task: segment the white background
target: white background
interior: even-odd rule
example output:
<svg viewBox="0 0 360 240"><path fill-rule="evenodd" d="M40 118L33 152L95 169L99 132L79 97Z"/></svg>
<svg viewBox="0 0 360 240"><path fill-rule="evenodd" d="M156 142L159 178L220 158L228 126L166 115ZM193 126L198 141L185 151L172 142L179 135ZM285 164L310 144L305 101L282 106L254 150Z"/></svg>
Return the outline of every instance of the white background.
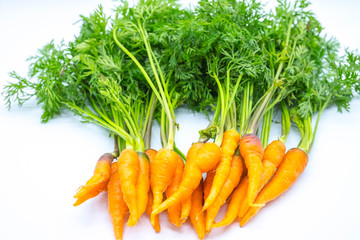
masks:
<svg viewBox="0 0 360 240"><path fill-rule="evenodd" d="M106 192L78 207L72 207L75 190L91 176L98 157L104 153L112 150L113 144L106 131L92 124L82 124L72 113L66 112L45 124L40 123L41 109L33 99L20 108L14 106L9 112L4 106L4 101L0 99L0 239L9 240L20 239L57 240L65 239L110 240L114 239L110 219L107 212ZM351 104L351 112L339 114L334 107L326 109L322 116L307 168L293 187L281 197L264 208L248 225L240 229L236 223L222 229L214 229L207 239L360 239L360 207L359 178L360 160L359 156L360 112L360 101L357 96ZM58 42L62 39L69 41L78 33L80 24L73 24L78 20L80 14L87 15L95 9L100 1L90 0L31 0L0 0L0 88L9 80L8 73L15 69L21 76L26 76L28 63L24 61L52 39ZM314 0L311 7L320 20L328 34L336 37L343 45L353 49L360 48L360 13L360 1L352 0ZM185 223L180 229L169 224L166 214L161 214L162 233L155 233L150 225L148 217L144 215L133 229L125 227L123 239L198 239L190 223ZM177 145L184 153L198 137L197 131L205 127L209 121L205 116L193 113L185 109L180 109L176 111L180 129L176 136ZM299 133L293 128L287 143L288 148L296 146L299 140ZM154 124L152 147L156 149L160 148L158 124ZM280 135L279 125L273 124L270 140L276 139ZM101 1L109 14L114 3L110 1ZM225 209L217 217L222 218ZM275 5L272 0L268 7Z"/></svg>

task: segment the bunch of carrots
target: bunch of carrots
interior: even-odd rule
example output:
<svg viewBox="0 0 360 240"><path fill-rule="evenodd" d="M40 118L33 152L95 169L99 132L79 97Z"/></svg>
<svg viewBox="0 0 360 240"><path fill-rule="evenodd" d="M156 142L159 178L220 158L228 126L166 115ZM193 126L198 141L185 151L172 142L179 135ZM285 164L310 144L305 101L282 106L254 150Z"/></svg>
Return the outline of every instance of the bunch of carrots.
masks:
<svg viewBox="0 0 360 240"><path fill-rule="evenodd" d="M83 24L80 33L73 42L56 46L52 41L44 47L37 56L31 58L29 77L36 81L20 77L15 71L10 74L17 82L8 84L3 91L9 108L14 100L21 104L35 95L43 109L42 121L46 122L66 109L81 117L84 121L93 123L105 129L114 140L114 150L101 156L96 163L93 176L76 191L74 207L80 205L104 191L108 192L108 207L116 239L122 239L125 219L129 228L135 225L145 212L155 231L160 232L159 214L166 210L170 222L179 228L189 218L200 240L212 229L228 225L237 220L242 227L269 202L279 197L293 185L305 169L322 111L335 104L339 110L348 110L354 92L360 92L360 56L348 50L345 56L339 56L337 40L323 38L321 25L307 8L310 2L297 0L293 5L281 0L274 12L266 13L259 2L224 0L212 1L202 0L192 9L183 8L173 0L141 1L131 8L125 0L114 10L116 16L110 20L104 13L101 6L89 17L82 16ZM184 155L175 144L176 130L184 131L176 120L176 108L186 105L190 109L200 112L213 112L209 125L199 132L199 138ZM159 121L162 148L157 150L151 148L152 121ZM274 113L281 113L281 135L268 144ZM293 122L302 136L299 145L287 150L286 143ZM221 221L215 222L219 209L228 201L226 214ZM314 114L318 114L313 127L312 121Z"/></svg>

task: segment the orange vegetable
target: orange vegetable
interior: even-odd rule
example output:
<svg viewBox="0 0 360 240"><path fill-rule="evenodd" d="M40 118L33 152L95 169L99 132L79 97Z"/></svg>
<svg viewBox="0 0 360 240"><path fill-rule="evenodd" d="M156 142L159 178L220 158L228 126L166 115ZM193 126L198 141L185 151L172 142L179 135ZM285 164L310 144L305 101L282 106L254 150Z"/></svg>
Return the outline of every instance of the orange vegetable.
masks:
<svg viewBox="0 0 360 240"><path fill-rule="evenodd" d="M123 231L124 219L128 212L128 208L124 200L120 185L120 179L118 173L118 163L111 163L111 176L107 186L108 190L108 207L110 216L112 221L115 237L118 240L122 239Z"/></svg>
<svg viewBox="0 0 360 240"><path fill-rule="evenodd" d="M157 214L163 211L169 207L180 202L189 197L198 185L202 178L202 173L207 172L215 167L218 163L220 159L221 151L219 147L214 143L204 143L199 149L194 157L189 159L188 160L185 166L182 180L180 185L177 191L169 198L165 201L158 207L154 209L153 214ZM198 147L199 143L194 146L194 147Z"/></svg>
<svg viewBox="0 0 360 240"><path fill-rule="evenodd" d="M286 149L285 145L282 141L278 140L275 140L272 142L265 148L262 162L263 166L263 172L260 183L259 191L261 190L270 179L273 175L275 173L276 169L280 164L284 158ZM238 204L240 205L238 217L242 218L249 208L248 200L247 196Z"/></svg>
<svg viewBox="0 0 360 240"><path fill-rule="evenodd" d="M208 208L206 212L205 218L206 226L206 232L210 232L211 230L212 225L218 212L220 208L225 202L239 182L242 174L243 169L242 160L240 156L238 155L233 155L231 163L231 170L229 175L227 179L216 198L214 202ZM215 182L215 177L214 180Z"/></svg>
<svg viewBox="0 0 360 240"><path fill-rule="evenodd" d="M191 197L189 197L184 200L183 200L181 204L182 204L181 216L180 218L182 223L186 221L189 215L191 208Z"/></svg>
<svg viewBox="0 0 360 240"><path fill-rule="evenodd" d="M151 215L153 208L153 196L152 191L149 191L148 194L148 201L146 209L146 213L147 213L150 218L151 216ZM153 227L156 232L160 232L161 228L159 222L159 216L158 214L155 218L154 222Z"/></svg>
<svg viewBox="0 0 360 240"><path fill-rule="evenodd" d="M205 199L209 196L212 184L213 184L214 177L216 172L216 169L211 169L213 170L208 171L204 182L204 199Z"/></svg>
<svg viewBox="0 0 360 240"><path fill-rule="evenodd" d="M176 192L180 184L182 176L184 165L183 161L179 158L178 157L178 162L174 176L170 184L166 190L166 195L168 199L174 192ZM178 227L182 226L181 225L181 220L180 220L182 208L182 203L179 203L172 206L171 206L167 209L168 215L168 217L171 223Z"/></svg>
<svg viewBox="0 0 360 240"><path fill-rule="evenodd" d="M263 205L275 199L291 187L295 182L299 176L304 170L308 162L308 158L307 154L302 150L298 148L293 148L286 153L284 158L282 162L276 172L272 178L265 187L261 190L256 199L255 203L258 204ZM240 226L244 226L262 207L251 207L248 211L240 221Z"/></svg>
<svg viewBox="0 0 360 240"><path fill-rule="evenodd" d="M121 189L123 193L125 201L128 207L130 212L130 216L127 225L130 227L135 225L139 217L138 215L137 196L137 191L136 187L137 183L139 167L139 159L137 153L132 149L126 149L121 152L118 161L118 170L120 179Z"/></svg>
<svg viewBox="0 0 360 240"><path fill-rule="evenodd" d="M247 189L248 201L249 205L252 206L260 187L260 179L262 175L263 171L262 160L264 151L260 139L256 135L252 134L246 134L241 138L239 146L240 153L246 165L248 173L249 180L248 191Z"/></svg>
<svg viewBox="0 0 360 240"><path fill-rule="evenodd" d="M149 177L150 173L150 163L148 158L146 154L142 152L138 152L139 165L138 176L136 187L138 210L138 219L145 212L148 200L148 194L150 186L150 181Z"/></svg>
<svg viewBox="0 0 360 240"><path fill-rule="evenodd" d="M223 140L221 146L221 158L219 163L216 169L216 173L214 177L214 183L211 188L209 195L206 199L204 204L203 211L207 209L214 201L219 193L223 185L227 179L230 172L232 158L236 149L239 145L240 137L239 133L235 130L232 129L227 131L223 135Z"/></svg>
<svg viewBox="0 0 360 240"><path fill-rule="evenodd" d="M94 172L93 176L87 181L85 185L80 187L77 192L74 196L74 198L77 198L76 202L72 205L77 206L81 204L87 200L96 196L103 191L106 190L107 185L110 178L110 166L114 158L112 154L108 153L106 153L101 156L97 162Z"/></svg>
<svg viewBox="0 0 360 240"><path fill-rule="evenodd" d="M153 209L153 196L152 191L149 191L148 194L148 203L147 205L146 212L151 218L151 213ZM145 152L149 160L151 167L151 164L157 153L157 151L153 149L147 149ZM161 228L159 222L159 215L157 215L156 217L155 215L154 221L152 225L154 229L156 232L160 232Z"/></svg>
<svg viewBox="0 0 360 240"><path fill-rule="evenodd" d="M232 223L236 218L238 215L240 206L238 202L242 202L246 195L248 187L248 176L244 176L246 177L242 178L239 184L235 189L232 194L230 202L226 213L224 218L219 222L212 225L212 227L216 227L216 228L228 225Z"/></svg>
<svg viewBox="0 0 360 240"><path fill-rule="evenodd" d="M204 212L202 211L203 197L203 185L204 185L202 180L200 180L200 182L198 186L192 194L191 201L191 207L190 214L189 214L191 222L195 229L197 233L199 239L203 239L205 235L205 223Z"/></svg>
<svg viewBox="0 0 360 240"><path fill-rule="evenodd" d="M181 217L181 222L185 222L187 219L190 213L191 207L191 195L184 200L182 202L182 206ZM189 150L186 157L187 161L192 161L188 159L195 157L197 152L203 144L204 143L195 142Z"/></svg>
<svg viewBox="0 0 360 240"><path fill-rule="evenodd" d="M154 198L153 203L153 211L150 218L151 219L151 223L154 227L158 213L155 211L162 202L163 198L163 193L165 192L173 177L177 167L179 156L173 151L165 148L161 148L158 152L154 158L150 165L150 181L153 194Z"/></svg>

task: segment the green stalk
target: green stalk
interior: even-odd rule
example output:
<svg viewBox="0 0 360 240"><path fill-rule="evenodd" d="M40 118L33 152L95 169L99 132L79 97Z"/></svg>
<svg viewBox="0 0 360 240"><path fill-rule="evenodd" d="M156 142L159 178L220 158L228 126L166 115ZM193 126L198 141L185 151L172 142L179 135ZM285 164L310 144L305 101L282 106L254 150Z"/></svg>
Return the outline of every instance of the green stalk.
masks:
<svg viewBox="0 0 360 240"><path fill-rule="evenodd" d="M321 115L323 111L327 106L329 103L332 96L330 94L327 99L323 105L321 106L320 106L316 121L314 129L311 140L310 141L309 147L307 151L309 153L311 150L313 143L314 142L317 131L318 126L320 118Z"/></svg>
<svg viewBox="0 0 360 240"><path fill-rule="evenodd" d="M282 112L281 119L281 125L282 127L281 132L281 136L279 140L281 140L284 144L289 134L291 126L291 123L290 114L285 102L281 102L281 108Z"/></svg>
<svg viewBox="0 0 360 240"><path fill-rule="evenodd" d="M138 22L141 36L142 36L148 56L152 70L160 92L160 96L162 99L162 106L167 116L167 120L169 121L169 132L168 137L167 148L172 150L174 146L175 134L175 122L173 118L174 114L171 110L170 105L168 101L165 93L166 89L164 90L162 83L163 82L164 84L164 80L162 81L160 80L159 75L156 69L153 57L152 58L153 53L151 50L150 44L148 42L146 38L145 30L144 30L139 21Z"/></svg>
<svg viewBox="0 0 360 240"><path fill-rule="evenodd" d="M151 146L151 136L152 124L153 116L155 111L156 105L156 99L154 94L152 92L151 97L149 103L150 103L148 107L146 116L145 121L146 124L144 125L143 132L142 137L143 135L145 149L149 149Z"/></svg>
<svg viewBox="0 0 360 240"><path fill-rule="evenodd" d="M272 109L271 109L264 114L262 127L261 131L261 135L260 138L261 142L264 147L268 145L268 143L270 132L272 120L273 112L273 107Z"/></svg>

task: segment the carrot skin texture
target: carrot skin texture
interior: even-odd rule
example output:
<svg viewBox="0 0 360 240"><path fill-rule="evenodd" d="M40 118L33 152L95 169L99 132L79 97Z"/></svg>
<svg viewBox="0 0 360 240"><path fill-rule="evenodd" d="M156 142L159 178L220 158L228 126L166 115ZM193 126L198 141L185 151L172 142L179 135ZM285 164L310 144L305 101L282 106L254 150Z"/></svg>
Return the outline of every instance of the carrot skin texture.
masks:
<svg viewBox="0 0 360 240"><path fill-rule="evenodd" d="M175 173L173 178L170 184L166 190L166 197L169 198L172 194L176 192L180 184L182 176L184 165L183 161L179 158ZM176 226L179 227L181 226L181 217L182 205L183 204L179 203L172 206L171 206L167 209L169 221Z"/></svg>
<svg viewBox="0 0 360 240"><path fill-rule="evenodd" d="M209 207L206 211L205 219L206 225L206 232L210 232L215 219L221 206L224 205L227 199L233 191L234 189L238 184L240 180L242 173L243 169L242 160L240 156L238 155L233 155L231 163L231 170L227 179L216 198L214 202Z"/></svg>
<svg viewBox="0 0 360 240"><path fill-rule="evenodd" d="M74 198L77 198L76 202L72 205L77 206L81 204L89 199L94 197L106 189L108 182L109 181L111 172L110 167L113 160L113 155L109 153L106 153L101 156L97 162L94 172L93 176L87 181L85 185L80 187L77 192L74 196Z"/></svg>
<svg viewBox="0 0 360 240"><path fill-rule="evenodd" d="M288 151L279 167L272 178L265 187L261 190L256 199L255 203L260 204L265 204L275 199L290 188L294 184L297 179L307 166L308 160L308 155L302 150L297 148L293 148ZM240 226L244 226L262 207L251 207L248 211L240 221Z"/></svg>
<svg viewBox="0 0 360 240"><path fill-rule="evenodd" d="M198 150L196 154L193 158L188 159L187 163L185 166L182 180L180 185L177 191L169 198L165 201L158 207L154 209L153 213L159 213L171 206L178 203L191 196L192 192L196 189L202 178L202 173L207 172L215 167L218 163L220 159L221 151L219 147L215 144L209 142L202 145Z"/></svg>
<svg viewBox="0 0 360 240"><path fill-rule="evenodd" d="M191 208L189 216L192 224L194 227L197 233L199 239L203 239L205 235L205 221L204 212L202 211L203 199L203 181L201 180L198 186L192 194L191 199Z"/></svg>
<svg viewBox="0 0 360 240"><path fill-rule="evenodd" d="M230 224L237 218L240 206L239 203L243 201L246 196L247 191L248 187L248 176L243 177L240 182L232 194L230 202L226 213L224 218L219 222L212 225L212 227L216 227L216 228L228 225Z"/></svg>
<svg viewBox="0 0 360 240"><path fill-rule="evenodd" d="M159 213L154 213L154 210L162 203L163 199L163 194L166 190L171 181L176 170L177 165L179 157L174 151L165 148L161 148L158 152L154 158L150 165L150 182L154 198L153 203L153 211L150 218L153 226L155 225L156 217Z"/></svg>
<svg viewBox="0 0 360 240"><path fill-rule="evenodd" d="M254 201L259 190L260 184L260 179L262 175L263 171L262 160L264 151L260 139L254 134L245 134L240 140L239 148L242 159L243 158L247 168L249 180L248 190L247 192L249 205L252 205Z"/></svg>
<svg viewBox="0 0 360 240"><path fill-rule="evenodd" d="M118 161L118 170L120 179L121 189L124 195L124 199L128 207L130 212L130 216L127 225L130 227L135 225L138 219L137 193L136 186L138 177L139 165L139 159L136 151L132 149L126 149L121 152Z"/></svg>
<svg viewBox="0 0 360 240"><path fill-rule="evenodd" d="M284 158L286 150L285 144L281 141L277 140L274 140L265 148L262 162L263 166L263 173L260 182L259 192L271 178L275 172L277 167L278 167ZM241 218L243 217L250 207L248 203L248 200L247 195L244 200L240 202L239 206L240 205L238 217Z"/></svg>
<svg viewBox="0 0 360 240"><path fill-rule="evenodd" d="M219 164L216 169L216 173L214 179L214 183L211 188L209 195L206 199L204 204L203 211L207 209L214 201L221 190L222 187L226 181L230 172L232 158L237 147L238 147L240 139L240 134L235 130L231 129L226 131L223 136L223 140L221 146L221 158Z"/></svg>
<svg viewBox="0 0 360 240"><path fill-rule="evenodd" d="M136 187L137 194L138 212L138 219L145 212L148 200L148 194L150 186L150 181L149 177L150 173L150 163L148 158L146 154L142 152L138 152L139 164L139 169L137 182Z"/></svg>
<svg viewBox="0 0 360 240"><path fill-rule="evenodd" d="M124 200L120 185L120 179L118 173L118 167L117 163L111 163L111 176L107 186L108 190L108 207L113 226L115 238L119 240L123 239L122 234L123 236L123 231L124 219L128 212L128 208Z"/></svg>

